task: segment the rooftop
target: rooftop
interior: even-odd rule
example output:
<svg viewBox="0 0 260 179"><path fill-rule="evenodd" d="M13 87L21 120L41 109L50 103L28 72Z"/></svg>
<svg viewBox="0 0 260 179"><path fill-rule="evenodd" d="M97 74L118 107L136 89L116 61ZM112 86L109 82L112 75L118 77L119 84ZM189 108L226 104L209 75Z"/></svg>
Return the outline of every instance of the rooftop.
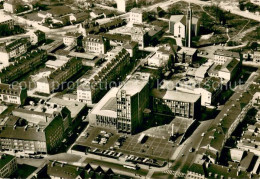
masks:
<svg viewBox="0 0 260 179"><path fill-rule="evenodd" d="M16 157L8 154L0 153L0 168L2 171L2 168L12 160Z"/></svg>
<svg viewBox="0 0 260 179"><path fill-rule="evenodd" d="M231 57L235 58L240 59L240 56L238 52L234 52L220 49L219 49L215 51L214 54L215 55L223 56L227 57Z"/></svg>
<svg viewBox="0 0 260 179"><path fill-rule="evenodd" d="M5 15L1 15L0 22L0 23L5 22L13 19L11 18L13 17Z"/></svg>

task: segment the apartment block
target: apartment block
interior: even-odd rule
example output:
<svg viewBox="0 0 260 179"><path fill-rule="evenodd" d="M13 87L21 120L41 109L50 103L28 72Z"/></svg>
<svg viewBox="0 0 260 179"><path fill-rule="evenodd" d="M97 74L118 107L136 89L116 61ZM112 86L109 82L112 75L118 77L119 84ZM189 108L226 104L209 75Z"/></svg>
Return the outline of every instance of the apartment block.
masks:
<svg viewBox="0 0 260 179"><path fill-rule="evenodd" d="M78 58L72 58L65 64L61 67L51 73L48 77L44 77L40 78L37 82L37 86L36 91L41 93L50 94L62 84L82 69L82 61L77 59Z"/></svg>
<svg viewBox="0 0 260 179"><path fill-rule="evenodd" d="M232 60L234 58L240 61L240 54L236 52L229 51L220 49L219 49L215 51L214 54L214 62L218 64L222 64L226 63L227 60L230 59Z"/></svg>
<svg viewBox="0 0 260 179"><path fill-rule="evenodd" d="M106 53L108 50L110 45L109 40L108 40L102 36L98 35L87 35L83 40L83 46L86 52L90 52L100 54L106 54Z"/></svg>
<svg viewBox="0 0 260 179"><path fill-rule="evenodd" d="M0 55L1 57L0 62L2 62L4 64L8 65L10 61L10 59L16 58L27 52L28 43L27 39L23 38L16 40L10 43L6 43L0 44Z"/></svg>
<svg viewBox="0 0 260 179"><path fill-rule="evenodd" d="M35 31L34 31L30 33L30 41L32 45L34 45L44 42L46 38L45 35L45 33L39 30Z"/></svg>
<svg viewBox="0 0 260 179"><path fill-rule="evenodd" d="M10 30L14 28L14 19L13 21L12 17L4 15L3 15L0 20L0 25L7 25Z"/></svg>
<svg viewBox="0 0 260 179"><path fill-rule="evenodd" d="M20 87L22 86L11 85L0 83L0 101L3 102L15 104L20 104L18 105L24 104L25 101L27 97L27 89Z"/></svg>
<svg viewBox="0 0 260 179"><path fill-rule="evenodd" d="M17 168L17 161L15 156L10 155L2 153L0 153L0 159L1 163L0 168L0 177L3 178L7 178L13 173L14 173Z"/></svg>

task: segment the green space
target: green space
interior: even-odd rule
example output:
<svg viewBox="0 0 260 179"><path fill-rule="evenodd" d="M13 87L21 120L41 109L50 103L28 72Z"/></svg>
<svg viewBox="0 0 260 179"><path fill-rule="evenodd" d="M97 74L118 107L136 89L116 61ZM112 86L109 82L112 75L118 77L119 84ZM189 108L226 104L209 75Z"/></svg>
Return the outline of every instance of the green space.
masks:
<svg viewBox="0 0 260 179"><path fill-rule="evenodd" d="M0 27L0 37L5 37L15 35L22 34L26 32L23 28L18 25L14 25L14 28L12 29L9 28L8 25L4 24L1 24Z"/></svg>

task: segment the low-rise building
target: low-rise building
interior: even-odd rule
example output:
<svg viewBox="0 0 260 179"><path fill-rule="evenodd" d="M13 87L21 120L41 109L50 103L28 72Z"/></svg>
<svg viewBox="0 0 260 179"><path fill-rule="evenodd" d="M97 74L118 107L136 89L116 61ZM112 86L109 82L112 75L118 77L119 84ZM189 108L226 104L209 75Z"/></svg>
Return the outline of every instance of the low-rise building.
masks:
<svg viewBox="0 0 260 179"><path fill-rule="evenodd" d="M237 73L239 69L240 65L240 61L236 59L230 59L228 60L223 64L221 69L219 70L218 75L221 78L227 81L229 81L233 79L233 78L237 76Z"/></svg>
<svg viewBox="0 0 260 179"><path fill-rule="evenodd" d="M257 63L258 65L260 62L260 51L254 51L253 58L253 62Z"/></svg>
<svg viewBox="0 0 260 179"><path fill-rule="evenodd" d="M76 13L71 15L70 16L69 18L71 23L73 24L83 22L89 18L89 14L85 12L78 12L80 13Z"/></svg>
<svg viewBox="0 0 260 179"><path fill-rule="evenodd" d="M183 63L192 64L195 59L197 58L197 50L196 48L182 47L181 48L177 53L178 57L178 59L179 63Z"/></svg>
<svg viewBox="0 0 260 179"><path fill-rule="evenodd" d="M37 81L37 86L36 91L42 93L47 94L51 94L54 90L59 88L61 84L62 84L82 69L82 61L75 58L71 58L66 64L60 68L54 71L47 77L43 77L38 80Z"/></svg>
<svg viewBox="0 0 260 179"><path fill-rule="evenodd" d="M186 118L198 119L199 118L201 103L200 99L201 101L200 95L182 92L175 91L161 90L153 89L151 94L153 98L152 104L153 106L153 111L160 113L166 114L183 117Z"/></svg>
<svg viewBox="0 0 260 179"><path fill-rule="evenodd" d="M2 153L0 153L0 177L3 178L7 178L15 172L17 168L17 161L15 156L10 155Z"/></svg>
<svg viewBox="0 0 260 179"><path fill-rule="evenodd" d="M98 35L87 35L83 40L83 46L86 52L89 52L101 54L106 54L106 53L108 50L110 45L109 40L108 40L102 36Z"/></svg>
<svg viewBox="0 0 260 179"><path fill-rule="evenodd" d="M138 42L139 47L142 49L146 46L146 44L148 33L146 29L141 25L139 26L140 25L136 25L132 27L131 30L131 40L135 42Z"/></svg>
<svg viewBox="0 0 260 179"><path fill-rule="evenodd" d="M238 52L234 52L221 49L219 49L215 51L214 54L214 61L217 65L218 64L222 65L227 62L228 59L232 59L231 60L234 58L240 61L240 54Z"/></svg>
<svg viewBox="0 0 260 179"><path fill-rule="evenodd" d="M25 101L27 97L27 89L20 87L22 86L11 85L0 83L0 101L3 102L15 104L20 104L18 105L24 104Z"/></svg>
<svg viewBox="0 0 260 179"><path fill-rule="evenodd" d="M46 40L45 33L39 30L35 31L30 33L30 41L32 45L34 45L44 42Z"/></svg>
<svg viewBox="0 0 260 179"><path fill-rule="evenodd" d="M16 58L27 52L28 44L28 43L27 39L23 38L17 40L10 42L12 43L6 43L0 44L0 55L1 57L0 62L1 62L8 65L11 59Z"/></svg>
<svg viewBox="0 0 260 179"><path fill-rule="evenodd" d="M13 0L9 0L5 1L3 5L4 11L11 13L16 13L17 9L18 6L21 1Z"/></svg>
<svg viewBox="0 0 260 179"><path fill-rule="evenodd" d="M136 42L131 41L133 42L128 42L124 44L123 43L123 47L129 52L131 58L132 58L136 57L138 50L138 43Z"/></svg>
<svg viewBox="0 0 260 179"><path fill-rule="evenodd" d="M67 46L77 46L79 39L83 36L79 33L75 33L69 32L68 34L67 32L63 38L63 43Z"/></svg>
<svg viewBox="0 0 260 179"><path fill-rule="evenodd" d="M0 26L3 25L7 25L10 30L12 30L14 27L14 19L13 21L12 17L4 15L3 15L0 20Z"/></svg>

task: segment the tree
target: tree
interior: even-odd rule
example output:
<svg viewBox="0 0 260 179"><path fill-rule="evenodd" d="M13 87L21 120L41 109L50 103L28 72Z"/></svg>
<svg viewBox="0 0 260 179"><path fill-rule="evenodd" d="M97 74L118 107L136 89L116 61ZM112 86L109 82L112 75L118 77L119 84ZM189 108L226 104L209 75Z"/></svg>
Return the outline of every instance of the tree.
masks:
<svg viewBox="0 0 260 179"><path fill-rule="evenodd" d="M258 44L257 42L252 42L250 47L251 47L252 50L257 50Z"/></svg>

